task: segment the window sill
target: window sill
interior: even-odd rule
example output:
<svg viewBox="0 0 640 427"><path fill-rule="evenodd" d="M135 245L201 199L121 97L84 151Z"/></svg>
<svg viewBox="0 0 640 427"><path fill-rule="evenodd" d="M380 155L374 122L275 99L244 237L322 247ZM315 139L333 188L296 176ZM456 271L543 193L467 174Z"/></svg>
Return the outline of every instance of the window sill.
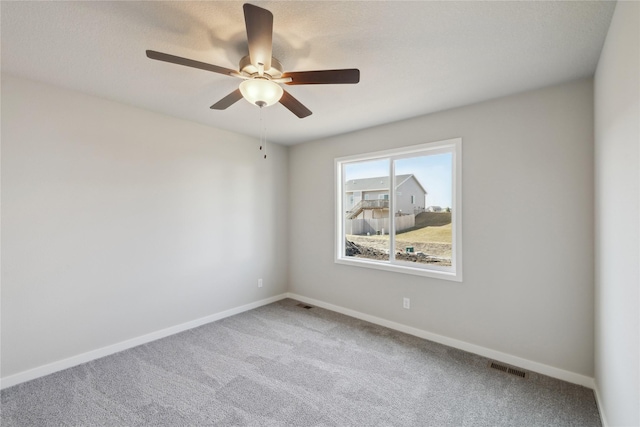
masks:
<svg viewBox="0 0 640 427"><path fill-rule="evenodd" d="M430 267L429 269L414 267L412 267L408 262L407 265L386 263L359 258L336 258L334 263L364 268L376 269L393 272L434 278L458 282L462 282L462 276L459 272L458 274L443 268L441 271L438 267Z"/></svg>

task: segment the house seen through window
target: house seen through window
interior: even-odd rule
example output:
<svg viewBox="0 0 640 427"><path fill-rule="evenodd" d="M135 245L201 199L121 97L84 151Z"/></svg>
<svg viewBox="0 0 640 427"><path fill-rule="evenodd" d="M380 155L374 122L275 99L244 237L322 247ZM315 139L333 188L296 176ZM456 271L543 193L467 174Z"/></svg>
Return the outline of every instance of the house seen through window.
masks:
<svg viewBox="0 0 640 427"><path fill-rule="evenodd" d="M461 139L450 140L346 158L336 159L338 205L337 220L337 245L336 262L444 278L461 281L460 172Z"/></svg>

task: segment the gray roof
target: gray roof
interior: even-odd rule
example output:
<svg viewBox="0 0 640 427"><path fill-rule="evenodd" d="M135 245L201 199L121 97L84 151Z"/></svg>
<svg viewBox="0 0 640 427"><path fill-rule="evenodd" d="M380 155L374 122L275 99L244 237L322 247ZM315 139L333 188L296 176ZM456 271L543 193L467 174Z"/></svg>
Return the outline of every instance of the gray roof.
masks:
<svg viewBox="0 0 640 427"><path fill-rule="evenodd" d="M350 180L345 183L345 192L364 191L370 191L385 190L389 188L389 176L384 176L382 177L378 177L359 179ZM421 184L413 174L408 174L404 175L396 175L396 189L410 178L413 177L423 190L427 193L423 186Z"/></svg>

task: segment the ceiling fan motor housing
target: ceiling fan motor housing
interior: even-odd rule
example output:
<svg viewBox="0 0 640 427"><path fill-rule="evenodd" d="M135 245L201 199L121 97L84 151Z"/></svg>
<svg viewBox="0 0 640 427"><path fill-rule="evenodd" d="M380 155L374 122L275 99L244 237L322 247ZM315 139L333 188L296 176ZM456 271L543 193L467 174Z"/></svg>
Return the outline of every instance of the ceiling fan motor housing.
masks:
<svg viewBox="0 0 640 427"><path fill-rule="evenodd" d="M239 68L240 72L250 77L254 77L259 75L259 71L258 67L252 64L249 56L245 56L240 60L239 64ZM271 68L264 70L264 74L271 79L278 79L282 76L283 72L283 67L281 63L275 58L271 58Z"/></svg>

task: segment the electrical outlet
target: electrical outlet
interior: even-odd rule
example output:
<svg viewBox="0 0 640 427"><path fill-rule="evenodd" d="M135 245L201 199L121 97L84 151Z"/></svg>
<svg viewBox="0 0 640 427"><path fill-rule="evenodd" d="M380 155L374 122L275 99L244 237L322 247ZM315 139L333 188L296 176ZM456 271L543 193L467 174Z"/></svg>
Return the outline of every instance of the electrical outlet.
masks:
<svg viewBox="0 0 640 427"><path fill-rule="evenodd" d="M258 288L264 287L263 286L263 279L261 278L259 279L258 280Z"/></svg>
<svg viewBox="0 0 640 427"><path fill-rule="evenodd" d="M403 297L403 308L406 309L410 309L410 298Z"/></svg>

